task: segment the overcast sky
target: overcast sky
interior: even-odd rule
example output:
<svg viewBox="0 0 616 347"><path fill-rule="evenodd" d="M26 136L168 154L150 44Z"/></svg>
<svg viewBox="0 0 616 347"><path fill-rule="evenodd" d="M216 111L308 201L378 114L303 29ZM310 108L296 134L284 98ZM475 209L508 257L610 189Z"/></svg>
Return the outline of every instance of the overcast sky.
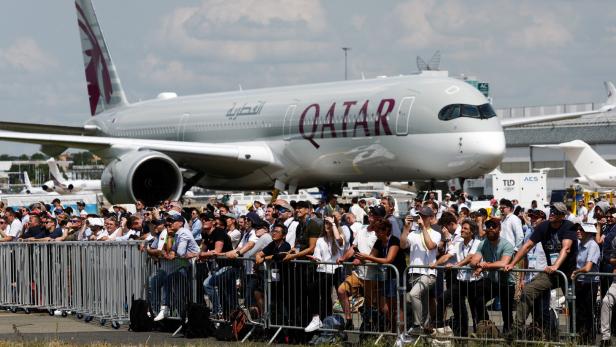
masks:
<svg viewBox="0 0 616 347"><path fill-rule="evenodd" d="M344 57L341 46L353 47L349 55L349 77L354 78L404 74L416 72L416 55L429 59L436 50L442 51L441 67L456 75L463 73L488 81L496 107L598 101L605 99L602 80L616 80L616 1L491 1L247 0L160 1L142 0L99 0L94 3L111 53L130 101L152 98L162 91L174 91L181 95L237 89L240 83L244 89L339 80L344 78ZM0 21L0 116L2 120L78 125L89 117L88 104L74 3L68 0L10 0L3 2ZM38 146L1 144L0 153L33 153Z"/></svg>

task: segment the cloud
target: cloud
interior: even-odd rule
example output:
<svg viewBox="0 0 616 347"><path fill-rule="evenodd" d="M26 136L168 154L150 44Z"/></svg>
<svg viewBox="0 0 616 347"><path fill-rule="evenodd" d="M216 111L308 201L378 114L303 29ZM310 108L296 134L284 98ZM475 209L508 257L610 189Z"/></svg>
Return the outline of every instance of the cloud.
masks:
<svg viewBox="0 0 616 347"><path fill-rule="evenodd" d="M57 66L57 61L48 53L42 50L38 44L34 39L27 37L16 39L13 44L4 50L0 50L0 60L5 66L31 73L34 72L40 72L52 67Z"/></svg>
<svg viewBox="0 0 616 347"><path fill-rule="evenodd" d="M515 47L532 48L537 48L562 47L573 41L573 36L568 26L563 23L559 22L557 18L551 13L539 13L532 11L535 13L529 13L532 22L521 26L520 30L512 30L509 39L510 44Z"/></svg>
<svg viewBox="0 0 616 347"><path fill-rule="evenodd" d="M160 38L182 53L211 60L219 60L237 62L255 62L316 59L331 46L321 38L327 27L325 13L319 1L305 0L290 2L279 0L251 0L239 2L216 0L206 0L198 7L183 7L177 9L163 19Z"/></svg>

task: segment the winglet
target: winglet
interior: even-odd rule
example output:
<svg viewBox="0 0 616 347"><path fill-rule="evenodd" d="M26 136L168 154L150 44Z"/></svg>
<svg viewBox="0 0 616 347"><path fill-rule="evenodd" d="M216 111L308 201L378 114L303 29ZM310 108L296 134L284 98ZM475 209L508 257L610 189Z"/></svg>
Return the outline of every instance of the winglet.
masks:
<svg viewBox="0 0 616 347"><path fill-rule="evenodd" d="M604 83L608 96L607 100L604 106L600 107L602 112L607 112L613 110L616 106L616 88L613 83L609 81L605 81Z"/></svg>

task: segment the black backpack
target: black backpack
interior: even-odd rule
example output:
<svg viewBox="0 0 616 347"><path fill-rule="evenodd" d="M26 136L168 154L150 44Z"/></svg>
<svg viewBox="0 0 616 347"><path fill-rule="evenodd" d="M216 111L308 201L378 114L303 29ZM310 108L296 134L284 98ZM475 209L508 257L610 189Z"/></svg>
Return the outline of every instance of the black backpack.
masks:
<svg viewBox="0 0 616 347"><path fill-rule="evenodd" d="M210 318L210 309L204 304L187 303L182 328L183 333L186 338L204 338L212 336L214 332L214 326Z"/></svg>
<svg viewBox="0 0 616 347"><path fill-rule="evenodd" d="M147 332L152 331L153 327L153 321L154 315L149 304L146 300L141 299L135 300L133 297L130 309L130 321L129 330L136 332Z"/></svg>

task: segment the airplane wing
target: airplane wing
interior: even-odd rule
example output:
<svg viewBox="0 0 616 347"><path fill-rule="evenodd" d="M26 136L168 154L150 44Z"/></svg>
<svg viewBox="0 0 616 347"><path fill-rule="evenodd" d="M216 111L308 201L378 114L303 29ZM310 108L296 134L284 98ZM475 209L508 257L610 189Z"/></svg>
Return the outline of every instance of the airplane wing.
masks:
<svg viewBox="0 0 616 347"><path fill-rule="evenodd" d="M604 106L597 110L548 115L538 116L534 117L518 118L501 120L501 124L503 128L506 128L539 123L550 122L577 118L588 115L598 114L610 111L616 108L616 87L614 87L613 82L604 82L608 95L607 101Z"/></svg>
<svg viewBox="0 0 616 347"><path fill-rule="evenodd" d="M59 125L26 123L8 122L0 121L0 129L2 130L20 132L47 133L59 134L66 135L85 135L97 129L90 127L79 127Z"/></svg>
<svg viewBox="0 0 616 347"><path fill-rule="evenodd" d="M159 140L89 136L45 134L4 131L0 130L0 140L15 142L40 144L44 146L79 148L89 150L98 150L113 149L130 151L135 150L150 150L162 152L174 159L180 158L184 163L177 162L182 167L191 167L190 161L195 160L202 162L207 161L207 166L212 168L212 172L216 172L218 166L224 164L241 163L242 165L234 165L236 172L243 171L253 171L267 165L278 164L270 148L263 143L255 142L220 144Z"/></svg>

